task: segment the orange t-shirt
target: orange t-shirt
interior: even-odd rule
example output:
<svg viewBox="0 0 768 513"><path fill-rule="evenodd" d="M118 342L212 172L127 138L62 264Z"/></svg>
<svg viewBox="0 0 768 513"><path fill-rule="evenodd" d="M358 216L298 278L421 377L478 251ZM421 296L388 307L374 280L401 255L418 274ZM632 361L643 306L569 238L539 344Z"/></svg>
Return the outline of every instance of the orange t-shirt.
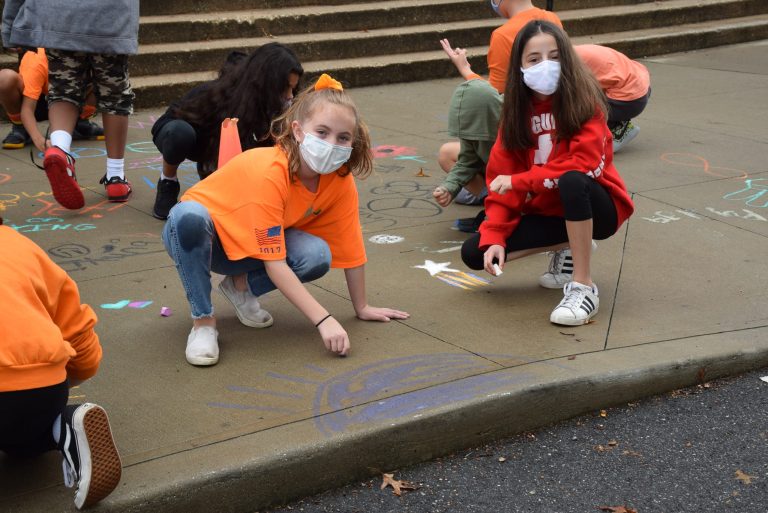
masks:
<svg viewBox="0 0 768 513"><path fill-rule="evenodd" d="M286 258L284 229L296 228L321 238L329 245L332 257L331 267L350 268L365 264L366 257L359 217L358 196L354 178L351 174L342 177L337 172L320 176L317 192L313 193L306 189L300 180L291 181L286 154L277 146L248 150L233 158L214 173L188 190L180 199L197 201L207 208L212 219L223 248L229 259L238 260L249 257L264 260L281 260Z"/></svg>
<svg viewBox="0 0 768 513"><path fill-rule="evenodd" d="M0 392L27 390L51 386L61 383L68 377L85 380L95 375L102 357L102 349L94 327L98 321L95 313L88 305L82 304L76 283L35 243L9 226L0 226Z"/></svg>
<svg viewBox="0 0 768 513"><path fill-rule="evenodd" d="M587 44L583 45L575 45L574 49L581 59L593 73L597 79L601 88L609 98L621 101L629 101L638 99L647 94L650 87L650 76L646 67L642 64L629 58L623 54L611 48L598 45Z"/></svg>
<svg viewBox="0 0 768 513"><path fill-rule="evenodd" d="M549 11L534 7L513 16L505 23L492 32L487 58L489 73L489 83L503 95L508 75L509 62L514 41L519 31L529 22L533 20L546 20L562 28L562 24L557 15Z"/></svg>
<svg viewBox="0 0 768 513"><path fill-rule="evenodd" d="M19 73L23 79L24 85L23 96L27 97L33 100L38 100L43 95L47 95L48 91L48 63L44 48L38 48L36 53L30 51L25 53L19 65Z"/></svg>

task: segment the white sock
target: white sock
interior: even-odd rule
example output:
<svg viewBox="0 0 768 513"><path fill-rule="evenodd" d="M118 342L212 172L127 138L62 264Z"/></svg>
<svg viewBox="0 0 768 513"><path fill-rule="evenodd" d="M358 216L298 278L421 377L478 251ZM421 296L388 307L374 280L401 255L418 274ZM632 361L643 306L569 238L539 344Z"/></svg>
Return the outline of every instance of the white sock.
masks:
<svg viewBox="0 0 768 513"><path fill-rule="evenodd" d="M106 169L107 180L108 180L114 177L124 178L124 159L115 159L107 158L107 171Z"/></svg>
<svg viewBox="0 0 768 513"><path fill-rule="evenodd" d="M162 180L167 180L174 181L178 181L178 180L177 176L171 177L169 177L165 175L161 171L160 178Z"/></svg>
<svg viewBox="0 0 768 513"><path fill-rule="evenodd" d="M72 138L71 134L64 130L54 130L50 135L51 145L56 146L68 153L70 152L71 148Z"/></svg>
<svg viewBox="0 0 768 513"><path fill-rule="evenodd" d="M59 415L54 422L52 427L53 433L52 433L54 441L55 441L58 445L60 441L61 427L61 420L62 416L60 415Z"/></svg>

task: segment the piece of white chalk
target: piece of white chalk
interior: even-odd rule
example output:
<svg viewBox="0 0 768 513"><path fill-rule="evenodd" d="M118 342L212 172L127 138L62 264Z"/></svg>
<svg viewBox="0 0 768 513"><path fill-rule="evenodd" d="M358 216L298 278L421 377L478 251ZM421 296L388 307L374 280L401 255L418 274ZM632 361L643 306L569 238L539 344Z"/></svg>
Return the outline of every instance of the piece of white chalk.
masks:
<svg viewBox="0 0 768 513"><path fill-rule="evenodd" d="M503 274L503 272L500 267L497 263L494 263L493 266L494 271L496 276L499 276Z"/></svg>

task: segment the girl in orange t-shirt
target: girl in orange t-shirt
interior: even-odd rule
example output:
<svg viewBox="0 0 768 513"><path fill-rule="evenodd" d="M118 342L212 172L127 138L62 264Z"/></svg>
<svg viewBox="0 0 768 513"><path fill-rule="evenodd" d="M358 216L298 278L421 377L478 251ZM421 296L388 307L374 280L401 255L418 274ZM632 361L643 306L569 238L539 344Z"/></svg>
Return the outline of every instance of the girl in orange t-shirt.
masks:
<svg viewBox="0 0 768 513"><path fill-rule="evenodd" d="M352 101L337 81L324 74L314 86L305 91L273 125L274 147L252 149L233 158L215 173L191 188L171 210L162 235L166 248L175 262L191 308L193 327L187 340L186 359L192 365L214 365L219 359L216 324L211 299L210 270L226 276L218 287L235 308L238 317L244 325L260 328L273 324L272 316L261 307L257 297L277 288L316 326L327 349L344 356L350 349L349 336L339 322L311 296L302 283L320 278L332 267L343 268L355 314L362 320L385 321L408 318L410 314L398 310L370 306L366 300L364 268L366 258L358 212L358 200L354 177L367 175L372 168L369 134Z"/></svg>

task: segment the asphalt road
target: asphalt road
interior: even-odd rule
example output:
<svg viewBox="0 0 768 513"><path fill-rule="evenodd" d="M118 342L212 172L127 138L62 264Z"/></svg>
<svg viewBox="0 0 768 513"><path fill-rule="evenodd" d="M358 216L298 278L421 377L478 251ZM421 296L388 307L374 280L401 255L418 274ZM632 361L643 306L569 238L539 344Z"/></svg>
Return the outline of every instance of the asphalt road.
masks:
<svg viewBox="0 0 768 513"><path fill-rule="evenodd" d="M646 513L711 512L768 513L768 383L759 378L768 375L768 368L736 378L724 379L575 418L532 433L528 433L409 468L394 470L394 479L409 481L419 489L402 492L402 497L395 496L391 487L381 490L382 477L343 487L269 511L274 512L303 512L386 513L489 512L580 513L605 511Z"/></svg>

